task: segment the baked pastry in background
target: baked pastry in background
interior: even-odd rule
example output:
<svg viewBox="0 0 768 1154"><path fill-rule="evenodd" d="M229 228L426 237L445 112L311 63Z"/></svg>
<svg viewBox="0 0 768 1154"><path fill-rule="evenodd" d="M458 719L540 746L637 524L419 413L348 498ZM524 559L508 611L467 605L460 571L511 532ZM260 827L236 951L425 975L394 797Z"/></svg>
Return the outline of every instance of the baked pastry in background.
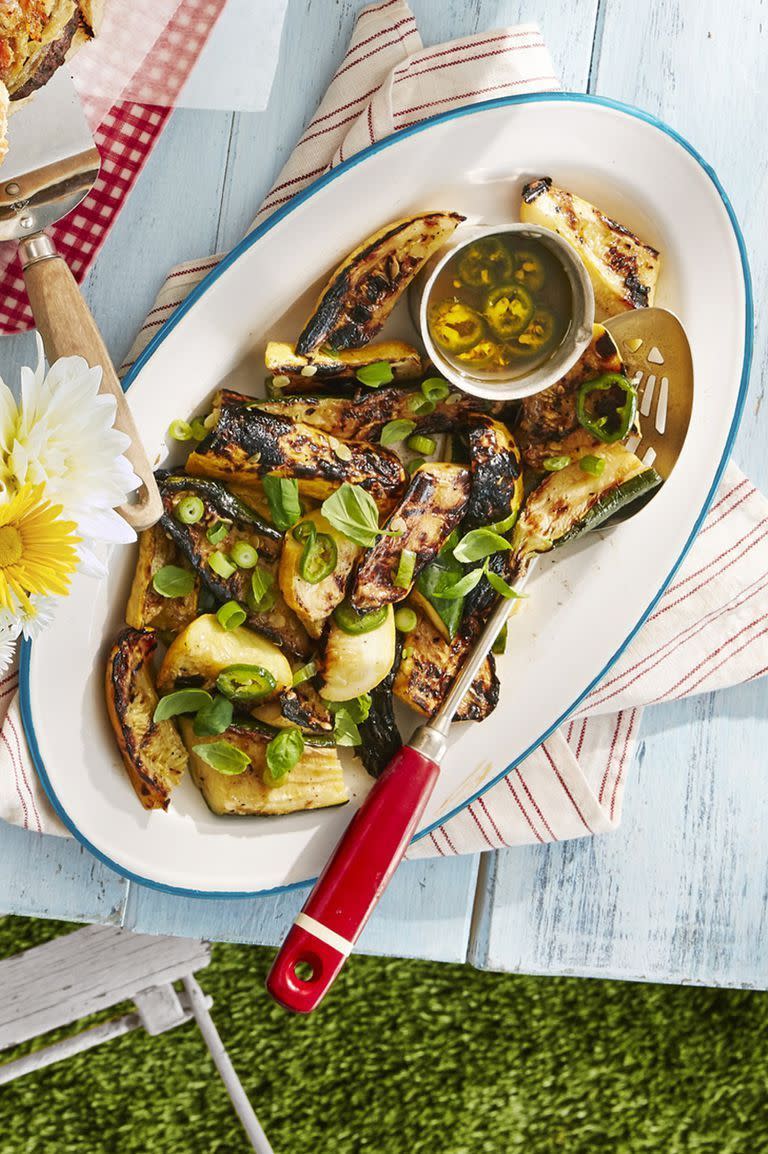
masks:
<svg viewBox="0 0 768 1154"><path fill-rule="evenodd" d="M95 36L100 25L105 0L0 0L0 79L7 88L13 103L31 95L48 81L61 64Z"/></svg>
<svg viewBox="0 0 768 1154"><path fill-rule="evenodd" d="M7 88L4 83L0 80L0 163L1 165L8 149L7 136L7 132L8 114L10 99Z"/></svg>

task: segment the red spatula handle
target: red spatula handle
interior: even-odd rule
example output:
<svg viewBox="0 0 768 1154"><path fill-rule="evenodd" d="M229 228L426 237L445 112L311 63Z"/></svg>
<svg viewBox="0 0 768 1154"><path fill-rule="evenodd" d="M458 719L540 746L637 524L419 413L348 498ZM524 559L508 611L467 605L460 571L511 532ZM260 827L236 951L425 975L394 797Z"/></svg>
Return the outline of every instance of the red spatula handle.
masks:
<svg viewBox="0 0 768 1154"><path fill-rule="evenodd" d="M273 998L287 1009L301 1013L311 1013L327 993L402 858L433 789L439 772L439 763L407 745L398 752L376 783L346 830L333 855L288 934L269 973L266 986Z"/></svg>

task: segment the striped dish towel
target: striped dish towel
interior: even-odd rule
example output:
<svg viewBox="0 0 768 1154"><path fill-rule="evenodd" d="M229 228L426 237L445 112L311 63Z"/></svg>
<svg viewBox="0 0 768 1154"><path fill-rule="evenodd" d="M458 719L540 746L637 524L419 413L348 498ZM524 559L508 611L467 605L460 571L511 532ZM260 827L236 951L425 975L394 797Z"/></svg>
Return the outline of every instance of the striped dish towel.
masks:
<svg viewBox="0 0 768 1154"><path fill-rule="evenodd" d="M226 0L124 0L123 4L107 6L102 44L97 40L74 59L72 69L76 85L101 158L101 170L92 190L74 212L49 230L78 283L84 280L128 195L167 122L175 102L201 52ZM34 325L14 244L0 244L0 335L30 330ZM162 77L162 107L156 83L156 77ZM124 97L114 102L109 98L117 92ZM136 101L133 92L140 92L143 103ZM132 64L141 65L134 75Z"/></svg>
<svg viewBox="0 0 768 1154"><path fill-rule="evenodd" d="M688 558L656 610L619 661L572 718L527 759L468 808L410 848L410 858L473 852L508 845L550 841L608 832L620 823L624 780L633 758L642 706L739 683L763 675L768 666L768 503L732 465ZM425 50L413 16L403 0L388 0L362 10L347 52L324 99L257 216L257 224L325 171L379 138L431 114L494 95L558 89L558 82L538 29L533 24L482 34ZM64 832L45 800L24 745L16 699L16 679L13 674L0 685L0 699L12 702L0 732L0 816L33 829ZM172 270L128 358L127 369L156 330L220 257L212 256Z"/></svg>

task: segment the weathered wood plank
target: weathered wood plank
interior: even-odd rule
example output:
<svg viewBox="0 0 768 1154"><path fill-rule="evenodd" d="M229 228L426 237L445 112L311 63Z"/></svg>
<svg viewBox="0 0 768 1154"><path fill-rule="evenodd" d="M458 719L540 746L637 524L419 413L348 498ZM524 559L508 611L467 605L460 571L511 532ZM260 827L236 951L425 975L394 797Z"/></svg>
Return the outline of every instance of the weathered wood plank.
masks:
<svg viewBox="0 0 768 1154"><path fill-rule="evenodd" d="M466 958L477 868L477 858L463 858L407 863L402 866L361 938L360 952L460 962ZM123 925L142 933L176 933L217 940L274 945L281 940L307 896L307 889L249 899L214 900L177 897L136 885L131 888Z"/></svg>
<svg viewBox="0 0 768 1154"><path fill-rule="evenodd" d="M135 994L154 986L164 986L207 966L210 962L210 945L199 940L132 934L116 927L90 926L0 962L0 984L3 994L0 1010L0 1049L15 1045L130 998Z"/></svg>
<svg viewBox="0 0 768 1154"><path fill-rule="evenodd" d="M768 686L763 681L719 694L656 708L643 717L638 763L629 781L623 828L609 839L506 851L487 874L472 961L487 968L538 973L561 973L765 988L768 983L768 871L766 860L765 748L768 741ZM606 2L594 56L593 89L640 106L662 117L689 138L719 173L744 228L754 276L756 316L764 315L768 293L768 240L763 223L766 183L764 124L768 30L759 7L743 0L724 7L715 3L638 5L630 0ZM751 394L734 457L763 488L768 478L766 413L762 403L768 356L768 331L758 325Z"/></svg>
<svg viewBox="0 0 768 1154"><path fill-rule="evenodd" d="M72 921L120 924L130 883L106 867L73 840L42 835L11 826L0 820L0 912Z"/></svg>

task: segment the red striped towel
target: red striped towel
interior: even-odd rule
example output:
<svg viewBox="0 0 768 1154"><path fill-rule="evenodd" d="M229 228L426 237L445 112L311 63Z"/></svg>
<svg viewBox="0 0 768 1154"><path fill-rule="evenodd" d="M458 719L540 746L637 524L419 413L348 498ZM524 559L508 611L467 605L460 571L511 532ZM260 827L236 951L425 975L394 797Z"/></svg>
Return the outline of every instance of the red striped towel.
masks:
<svg viewBox="0 0 768 1154"><path fill-rule="evenodd" d="M526 760L467 809L412 846L409 857L475 852L498 846L557 840L610 831L620 823L624 779L633 759L643 705L736 684L762 675L768 667L768 501L731 465L699 536L674 582L624 655L571 719ZM559 88L549 56L536 25L480 34L426 50L422 45L413 15L404 0L386 0L362 10L348 50L320 106L255 219L257 223L326 170L398 128L438 111L497 95ZM45 801L24 745L15 699L0 732L0 816L33 829L64 832ZM127 369L162 322L221 257L212 256L172 270L128 358ZM13 674L0 684L0 703L15 698L16 678Z"/></svg>

